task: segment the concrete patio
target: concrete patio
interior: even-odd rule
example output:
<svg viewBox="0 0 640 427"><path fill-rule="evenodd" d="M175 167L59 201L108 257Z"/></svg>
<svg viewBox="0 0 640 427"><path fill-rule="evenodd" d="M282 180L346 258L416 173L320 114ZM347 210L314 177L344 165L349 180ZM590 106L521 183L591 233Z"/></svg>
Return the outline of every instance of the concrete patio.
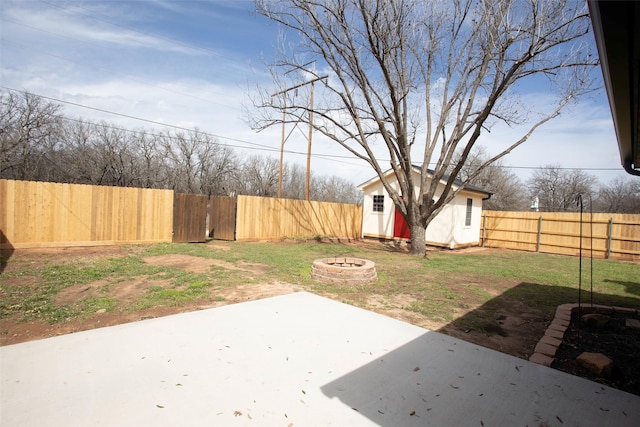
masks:
<svg viewBox="0 0 640 427"><path fill-rule="evenodd" d="M0 348L0 426L228 426L563 426L640 426L640 397L617 390L377 314L307 293L299 293L73 334Z"/></svg>

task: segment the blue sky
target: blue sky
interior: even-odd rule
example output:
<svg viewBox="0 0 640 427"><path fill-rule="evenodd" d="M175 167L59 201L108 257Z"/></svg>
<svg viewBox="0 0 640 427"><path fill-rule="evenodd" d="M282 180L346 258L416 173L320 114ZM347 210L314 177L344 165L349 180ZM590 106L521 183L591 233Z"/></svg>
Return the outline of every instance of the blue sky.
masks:
<svg viewBox="0 0 640 427"><path fill-rule="evenodd" d="M236 147L241 155L258 154L279 156L280 128L256 133L247 125L242 106L250 105L249 92L255 84L270 84L262 59L272 56L278 43L278 28L266 19L253 13L253 2L248 0L171 1L167 0L141 1L1 0L0 85L94 108L90 109L65 104L65 114L93 120L105 120L131 128L151 128L157 125L95 110L110 111L155 122L187 128L197 127L219 137L219 142ZM532 138L505 158L503 162L525 181L530 176L532 169L553 163L569 168L585 168L604 184L614 177L626 176L621 167L609 108L603 90L579 103L536 132ZM331 155L348 156L346 151L328 141L314 137L312 172L322 175L337 175L358 184L370 178L374 173L364 162ZM517 129L497 128L480 140L492 153L516 135ZM305 132L293 132L286 149L302 153L306 152ZM305 166L305 154L286 153L285 160ZM533 93L526 102L536 102L546 95Z"/></svg>

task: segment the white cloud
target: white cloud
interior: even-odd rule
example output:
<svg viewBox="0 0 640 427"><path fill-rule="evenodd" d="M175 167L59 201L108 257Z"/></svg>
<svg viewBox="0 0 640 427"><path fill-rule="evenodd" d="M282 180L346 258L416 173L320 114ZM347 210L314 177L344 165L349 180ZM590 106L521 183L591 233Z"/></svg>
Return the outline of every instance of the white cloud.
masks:
<svg viewBox="0 0 640 427"><path fill-rule="evenodd" d="M235 146L248 146L239 140L271 147L274 151L242 151L243 155L257 153L278 156L281 136L279 126L256 134L243 120L242 103L247 104L247 84L266 78L261 68L256 73L247 66L251 62L260 62L258 51L267 50L278 40L277 28L249 15L250 1L176 2L160 0L153 2L119 2L117 8L110 2L93 1L81 3L65 2L63 6L54 6L49 2L2 0L2 60L0 64L0 77L3 86L35 93L107 111L187 128L198 127L204 131L229 138L220 141ZM619 167L617 146L606 100L603 96L594 101L581 103L565 114L540 128L531 139L504 159L506 165L536 167L555 162L567 167ZM313 157L312 164L313 173L338 175L359 184L374 174L362 160ZM67 114L94 120L105 120L131 128L152 127L157 125L95 110L65 105ZM481 137L480 143L493 153L521 134L521 130L497 126ZM285 154L285 160L304 164L306 160L306 129L295 130L285 149L303 154ZM333 155L348 155L347 151L315 133L312 152ZM523 98L524 102L535 104L545 102L544 95ZM388 157L383 146L374 151L383 159ZM531 171L517 169L517 173L525 178ZM598 178L605 179L606 173L598 173Z"/></svg>
<svg viewBox="0 0 640 427"><path fill-rule="evenodd" d="M9 31L22 31L29 30L44 34L45 38L38 39L48 44L54 42L72 42L83 48L100 47L106 45L113 45L108 48L123 48L152 49L163 52L178 53L188 55L204 55L202 49L195 48L168 38L146 34L100 20L92 19L88 15L92 12L82 9L78 9L73 6L59 9L51 8L29 7L38 5L33 2L20 3L21 7L7 7L5 19L12 27Z"/></svg>
<svg viewBox="0 0 640 427"><path fill-rule="evenodd" d="M558 164L566 168L610 168L616 170L611 171L589 170L585 172L595 175L603 182L622 173L615 134L608 105L592 101L586 100L567 109L558 117L539 127L528 140L504 158L504 164L517 167L541 167L552 164ZM485 133L478 142L488 148L490 154L496 154L509 144L522 136L527 129L523 127L496 126L491 133ZM523 96L524 101L531 104L543 102L548 95ZM525 180L531 175L531 169L516 169L515 172Z"/></svg>

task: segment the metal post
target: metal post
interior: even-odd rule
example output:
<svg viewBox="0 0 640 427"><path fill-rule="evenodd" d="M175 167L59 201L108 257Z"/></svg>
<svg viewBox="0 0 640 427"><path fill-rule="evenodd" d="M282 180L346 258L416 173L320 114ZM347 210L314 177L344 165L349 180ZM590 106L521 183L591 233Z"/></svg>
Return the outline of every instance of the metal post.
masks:
<svg viewBox="0 0 640 427"><path fill-rule="evenodd" d="M582 314L581 298L582 288L582 250L583 228L583 203L582 196L580 193L577 197L577 203L580 210L579 231L579 266L578 295L578 312L581 317ZM578 329L578 338L580 335Z"/></svg>
<svg viewBox="0 0 640 427"><path fill-rule="evenodd" d="M487 218L487 214L484 214L483 217L483 222L482 241L482 247L485 247L486 236L486 232L487 224L486 226Z"/></svg>
<svg viewBox="0 0 640 427"><path fill-rule="evenodd" d="M536 252L540 252L541 237L542 227L542 219L543 221L542 215L540 215L538 221L538 232L537 237Z"/></svg>
<svg viewBox="0 0 640 427"><path fill-rule="evenodd" d="M607 245L606 259L610 259L611 251L612 237L613 221L613 217L610 217L608 228Z"/></svg>

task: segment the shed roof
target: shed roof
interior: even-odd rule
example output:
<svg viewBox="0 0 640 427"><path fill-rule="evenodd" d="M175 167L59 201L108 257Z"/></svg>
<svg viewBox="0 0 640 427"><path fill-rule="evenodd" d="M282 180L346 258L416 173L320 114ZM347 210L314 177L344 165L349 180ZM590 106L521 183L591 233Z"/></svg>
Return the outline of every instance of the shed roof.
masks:
<svg viewBox="0 0 640 427"><path fill-rule="evenodd" d="M483 194L489 196L494 194L491 192L471 184L464 184L462 180L455 179L453 184L459 187L464 185L464 189L468 191ZM379 181L380 181L380 177L376 175L370 179L358 185L357 188L363 191L367 187ZM412 165L412 170L416 173L420 173L421 167L417 165ZM449 179L449 175L444 175L440 182L444 183ZM393 170L389 169L383 173L386 175L391 174ZM433 176L435 171L431 169L428 169L428 173Z"/></svg>

